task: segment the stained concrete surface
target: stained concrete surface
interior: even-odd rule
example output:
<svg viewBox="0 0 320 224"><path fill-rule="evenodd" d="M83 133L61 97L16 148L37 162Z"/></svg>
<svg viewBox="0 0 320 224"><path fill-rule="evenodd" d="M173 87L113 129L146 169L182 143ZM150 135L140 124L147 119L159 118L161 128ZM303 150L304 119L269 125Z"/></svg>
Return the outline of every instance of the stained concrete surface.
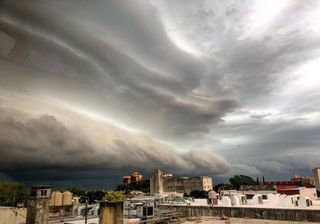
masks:
<svg viewBox="0 0 320 224"><path fill-rule="evenodd" d="M206 217L198 217L190 218L186 221L181 224L315 224L319 224L320 222L308 222L290 221L268 220L257 219L237 218L232 218L224 220L223 219L222 221L220 217L210 217L204 216Z"/></svg>

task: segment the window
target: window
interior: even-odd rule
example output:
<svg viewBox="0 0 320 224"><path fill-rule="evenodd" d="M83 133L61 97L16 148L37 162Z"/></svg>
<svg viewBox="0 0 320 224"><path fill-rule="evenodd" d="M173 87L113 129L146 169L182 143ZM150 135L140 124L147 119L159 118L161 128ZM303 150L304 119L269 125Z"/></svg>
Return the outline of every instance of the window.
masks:
<svg viewBox="0 0 320 224"><path fill-rule="evenodd" d="M41 196L46 196L47 194L47 190L41 190Z"/></svg>

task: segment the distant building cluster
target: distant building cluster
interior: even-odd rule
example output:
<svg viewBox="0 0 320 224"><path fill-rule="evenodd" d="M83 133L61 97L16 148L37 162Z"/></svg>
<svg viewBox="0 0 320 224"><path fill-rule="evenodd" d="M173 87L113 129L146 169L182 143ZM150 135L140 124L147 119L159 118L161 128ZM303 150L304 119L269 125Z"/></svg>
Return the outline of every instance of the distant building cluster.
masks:
<svg viewBox="0 0 320 224"><path fill-rule="evenodd" d="M129 184L137 182L139 182L143 181L143 175L142 175L138 172L137 171L133 172L131 175L125 176L123 176L123 184Z"/></svg>
<svg viewBox="0 0 320 224"><path fill-rule="evenodd" d="M157 169L154 174L150 179L150 193L153 194L161 194L170 192L185 193L189 194L192 190L201 190L208 191L212 190L213 182L211 177L206 176L184 177L174 177L171 173L169 174L165 174L159 169Z"/></svg>
<svg viewBox="0 0 320 224"><path fill-rule="evenodd" d="M320 168L313 168L313 176L301 176L295 175L288 181L266 181L264 177L262 182L257 177L257 182L252 185L241 185L239 190L220 190L217 192L213 191L213 182L212 178L208 176L176 177L171 173L165 173L157 168L150 179L150 194L146 194L140 191L134 190L128 193L124 202L106 201L94 201L94 203L88 204L88 198L84 197L81 199L86 199L85 203L77 196L68 191L61 192L57 191L52 191L51 187L46 185L39 185L31 188L27 206L24 212L20 211L3 208L0 212L7 217L6 220L13 220L11 223L16 223L14 214L21 214L24 218L19 220L20 223L32 224L40 224L47 223L48 219L51 219L50 223L60 223L60 222L76 224L81 223L88 219L89 223L109 223L110 220L116 218L122 222L124 218L128 220L140 220L151 219L160 220L169 219L158 210L153 208L160 206L174 205L185 206L200 206L204 209L211 207L230 207L291 209L310 210L320 211L320 201L317 194L317 188L319 194L320 184ZM143 176L138 172L133 172L131 175L123 176L123 184L129 184L143 181ZM193 191L206 191L207 195L199 197L189 193ZM7 224L7 222L1 222L0 218L0 224Z"/></svg>
<svg viewBox="0 0 320 224"><path fill-rule="evenodd" d="M312 197L316 196L316 191L314 178L309 176L299 177L301 176L296 175L291 178L291 181L264 181L262 186L266 186L264 187L269 190L274 189L277 193L281 194L290 195L294 195L299 194Z"/></svg>

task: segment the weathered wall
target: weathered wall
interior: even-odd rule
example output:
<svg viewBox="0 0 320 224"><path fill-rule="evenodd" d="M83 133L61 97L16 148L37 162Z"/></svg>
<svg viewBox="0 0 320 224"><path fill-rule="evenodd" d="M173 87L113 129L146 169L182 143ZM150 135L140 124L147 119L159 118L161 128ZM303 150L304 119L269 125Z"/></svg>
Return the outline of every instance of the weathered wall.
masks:
<svg viewBox="0 0 320 224"><path fill-rule="evenodd" d="M0 207L0 224L24 224L26 221L26 209L24 208L5 207L4 207Z"/></svg>
<svg viewBox="0 0 320 224"><path fill-rule="evenodd" d="M42 199L43 198L39 199L29 199L28 201L27 214L26 223L29 224L46 224L48 223L49 209L49 204L50 200L46 198Z"/></svg>
<svg viewBox="0 0 320 224"><path fill-rule="evenodd" d="M123 224L123 202L121 201L117 201L113 202L100 202L100 210L99 212L100 224Z"/></svg>
<svg viewBox="0 0 320 224"><path fill-rule="evenodd" d="M236 207L220 207L216 206L212 207L206 206L185 206L163 205L159 205L159 209L172 210L178 211L182 212L185 217L198 216L222 216L222 215L230 217L243 218L261 219L280 220L295 221L299 221L320 222L320 210L298 209L284 209L262 208Z"/></svg>

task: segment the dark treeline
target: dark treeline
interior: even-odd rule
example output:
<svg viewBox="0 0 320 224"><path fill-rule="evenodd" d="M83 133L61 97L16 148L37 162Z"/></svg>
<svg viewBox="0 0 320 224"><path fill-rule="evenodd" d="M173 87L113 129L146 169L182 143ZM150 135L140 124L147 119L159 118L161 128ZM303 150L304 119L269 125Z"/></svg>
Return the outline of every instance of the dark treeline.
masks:
<svg viewBox="0 0 320 224"><path fill-rule="evenodd" d="M0 181L0 206L15 206L13 207L20 206L26 206L28 197L28 188L23 184L18 182L10 181Z"/></svg>

